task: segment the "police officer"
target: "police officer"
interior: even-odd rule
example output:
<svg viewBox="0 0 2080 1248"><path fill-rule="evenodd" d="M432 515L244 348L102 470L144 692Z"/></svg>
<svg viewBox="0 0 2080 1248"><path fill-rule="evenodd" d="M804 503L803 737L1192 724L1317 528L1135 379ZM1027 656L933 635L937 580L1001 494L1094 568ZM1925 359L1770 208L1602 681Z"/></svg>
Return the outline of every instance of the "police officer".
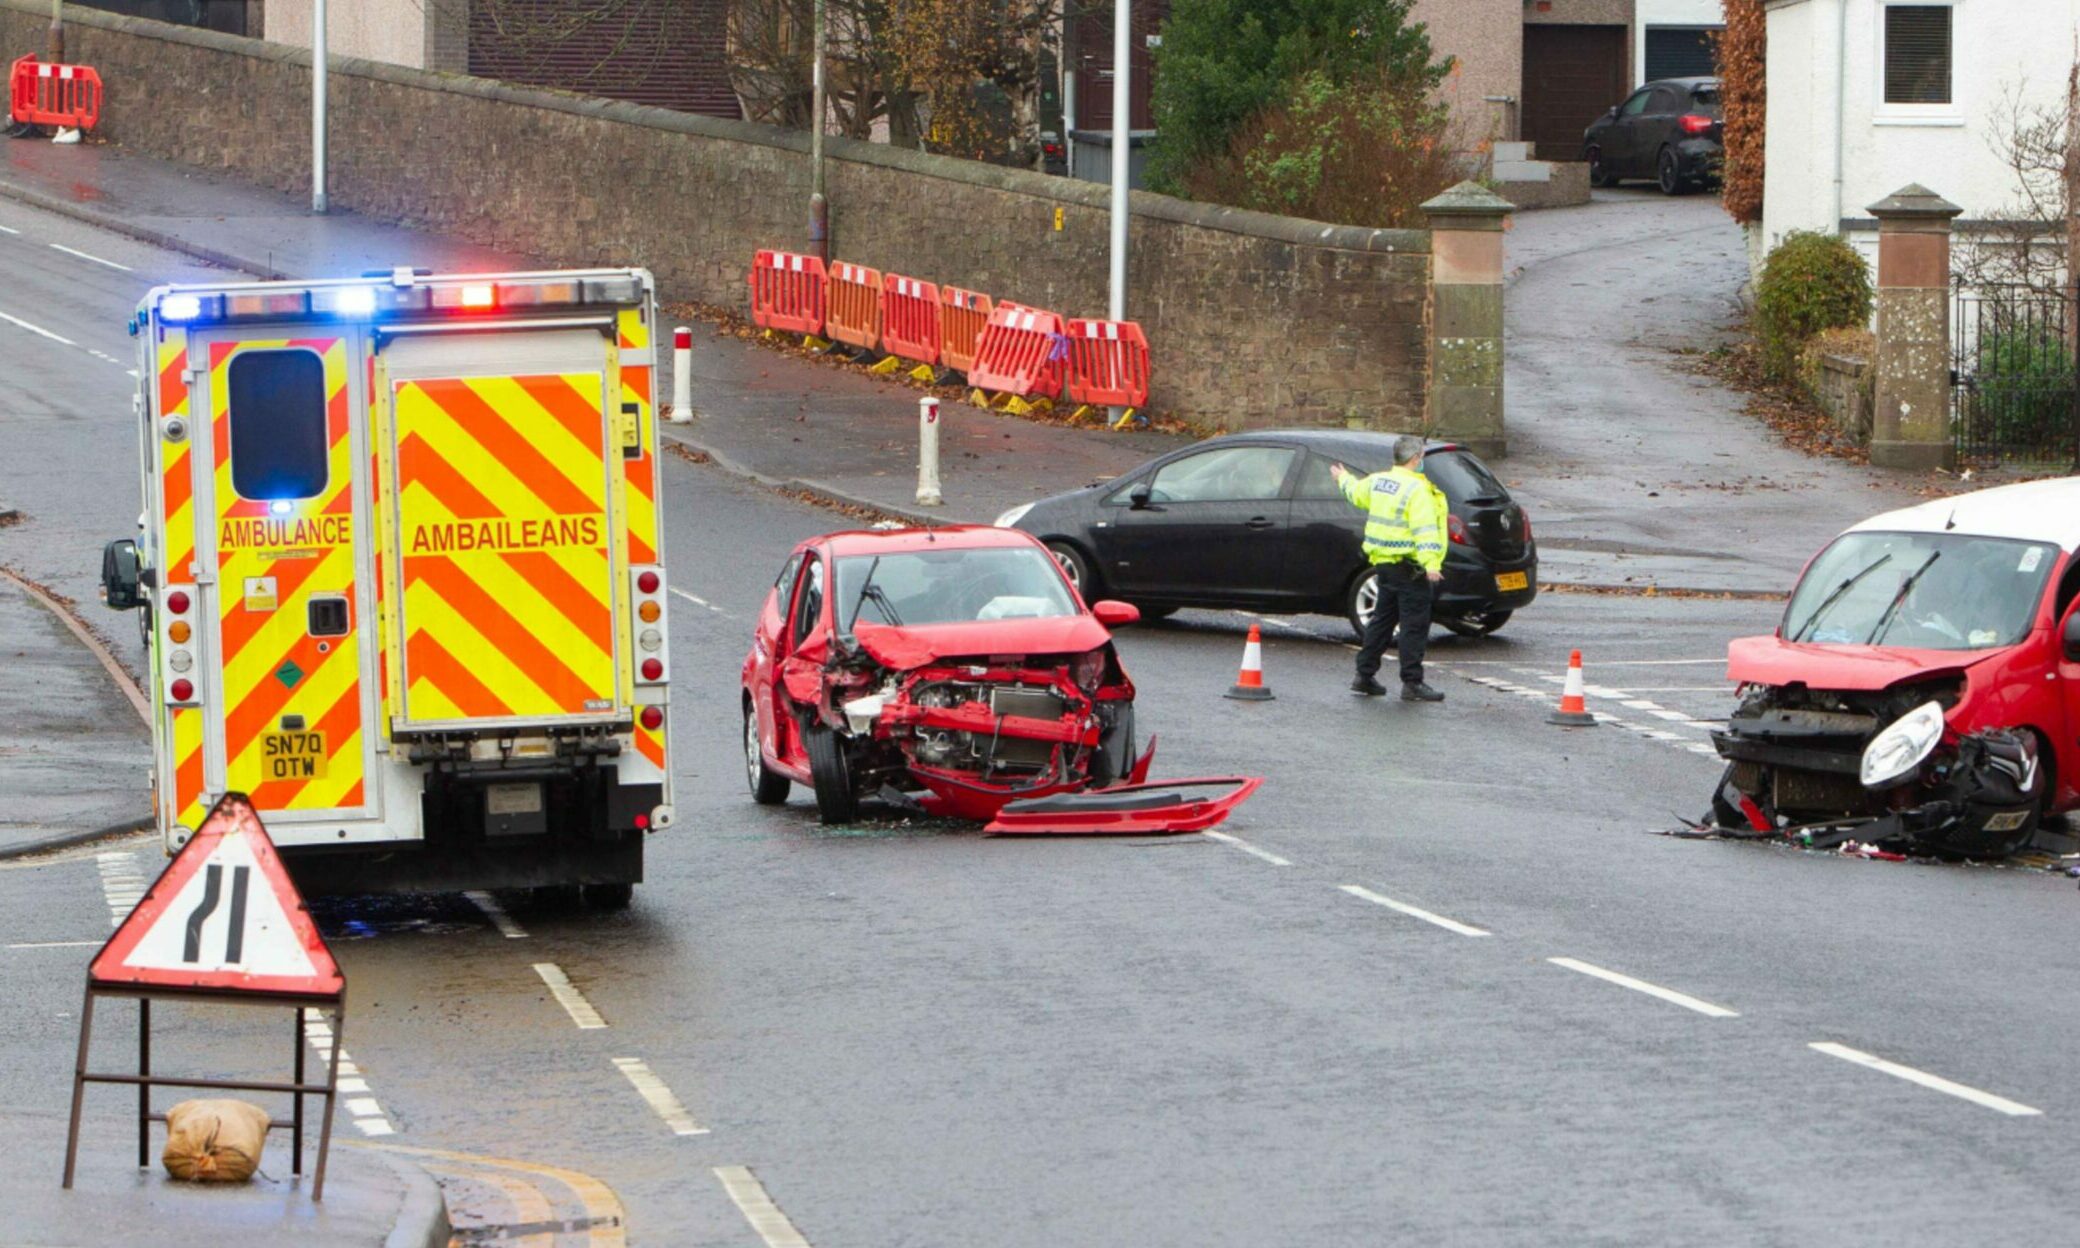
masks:
<svg viewBox="0 0 2080 1248"><path fill-rule="evenodd" d="M1394 468L1362 478L1338 462L1331 471L1348 502L1368 511L1363 550L1375 569L1378 601L1364 631L1352 691L1377 696L1387 692L1375 679L1385 649L1399 622L1398 652L1403 701L1441 702L1445 696L1424 683L1422 662L1427 645L1435 587L1442 577L1448 509L1445 497L1421 472L1425 443L1417 436L1403 435L1394 441Z"/></svg>

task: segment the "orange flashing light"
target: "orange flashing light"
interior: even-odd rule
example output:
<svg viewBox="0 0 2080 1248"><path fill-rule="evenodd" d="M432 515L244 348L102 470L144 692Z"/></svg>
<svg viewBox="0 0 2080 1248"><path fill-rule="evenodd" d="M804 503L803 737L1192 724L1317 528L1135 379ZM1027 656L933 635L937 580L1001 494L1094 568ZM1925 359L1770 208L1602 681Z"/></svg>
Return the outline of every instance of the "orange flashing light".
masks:
<svg viewBox="0 0 2080 1248"><path fill-rule="evenodd" d="M654 623L659 619L661 612L659 605L654 601L645 601L638 607L638 613L642 621L646 623Z"/></svg>
<svg viewBox="0 0 2080 1248"><path fill-rule="evenodd" d="M191 633L190 625L184 621L176 620L168 627L168 635L171 641L177 644L185 643L190 639Z"/></svg>

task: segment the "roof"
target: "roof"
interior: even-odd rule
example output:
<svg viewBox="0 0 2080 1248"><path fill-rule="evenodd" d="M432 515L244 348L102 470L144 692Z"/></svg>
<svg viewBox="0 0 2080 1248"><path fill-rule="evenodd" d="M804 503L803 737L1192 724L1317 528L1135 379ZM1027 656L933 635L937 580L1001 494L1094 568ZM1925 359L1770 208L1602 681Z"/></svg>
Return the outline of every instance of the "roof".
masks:
<svg viewBox="0 0 2080 1248"><path fill-rule="evenodd" d="M1973 535L2055 543L2069 552L2080 548L2080 477L2064 477L1998 487L1938 500L1874 516L1853 526L1850 531L1958 532Z"/></svg>
<svg viewBox="0 0 2080 1248"><path fill-rule="evenodd" d="M884 555L931 549L987 549L1038 545L1037 540L1021 531L982 525L955 525L930 528L915 527L873 530L847 530L823 535L806 543L827 545L835 557Z"/></svg>
<svg viewBox="0 0 2080 1248"><path fill-rule="evenodd" d="M1657 79L1642 85L1648 87L1662 85L1667 85L1693 91L1701 87L1710 87L1717 88L1720 79L1710 76L1673 78Z"/></svg>

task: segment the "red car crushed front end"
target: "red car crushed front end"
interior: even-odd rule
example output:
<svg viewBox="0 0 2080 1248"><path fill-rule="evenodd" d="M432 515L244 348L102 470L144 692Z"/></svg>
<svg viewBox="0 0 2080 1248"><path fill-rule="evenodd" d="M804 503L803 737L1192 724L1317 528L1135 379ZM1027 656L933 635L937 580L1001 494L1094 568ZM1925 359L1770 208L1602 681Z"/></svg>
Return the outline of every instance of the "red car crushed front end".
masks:
<svg viewBox="0 0 2080 1248"><path fill-rule="evenodd" d="M753 792L762 801L783 799L788 781L811 786L825 822L848 822L868 796L933 815L988 822L992 831L1118 832L1197 831L1220 821L1256 787L1244 778L1145 785L1154 747L1136 752L1133 685L1123 670L1106 624L1131 622L1139 613L1122 603L1084 604L1041 544L1016 530L958 529L832 535L803 544L768 600L746 668L747 760Z"/></svg>

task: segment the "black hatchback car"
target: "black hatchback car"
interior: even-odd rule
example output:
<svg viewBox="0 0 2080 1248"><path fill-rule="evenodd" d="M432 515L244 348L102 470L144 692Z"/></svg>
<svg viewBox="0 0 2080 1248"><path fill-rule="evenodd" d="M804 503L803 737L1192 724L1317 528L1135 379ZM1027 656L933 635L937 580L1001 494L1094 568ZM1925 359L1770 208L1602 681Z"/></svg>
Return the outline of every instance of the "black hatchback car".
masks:
<svg viewBox="0 0 2080 1248"><path fill-rule="evenodd" d="M1088 602L1104 596L1130 601L1153 619L1186 607L1344 615L1360 632L1378 597L1361 544L1366 515L1343 498L1330 470L1338 461L1361 475L1389 469L1395 435L1343 430L1257 431L1212 439L1162 457L1117 478L1012 509L995 522L1031 533L1043 540ZM1453 443L1433 441L1426 446L1424 472L1449 500L1449 543L1435 610L1436 622L1463 636L1493 632L1536 596L1537 557L1528 517L1479 458Z"/></svg>
<svg viewBox="0 0 2080 1248"><path fill-rule="evenodd" d="M1613 187L1625 179L1651 179L1668 195L1684 194L1719 178L1723 161L1723 122L1717 78L1681 78L1647 83L1588 127L1584 136L1583 159L1588 163L1591 185Z"/></svg>

